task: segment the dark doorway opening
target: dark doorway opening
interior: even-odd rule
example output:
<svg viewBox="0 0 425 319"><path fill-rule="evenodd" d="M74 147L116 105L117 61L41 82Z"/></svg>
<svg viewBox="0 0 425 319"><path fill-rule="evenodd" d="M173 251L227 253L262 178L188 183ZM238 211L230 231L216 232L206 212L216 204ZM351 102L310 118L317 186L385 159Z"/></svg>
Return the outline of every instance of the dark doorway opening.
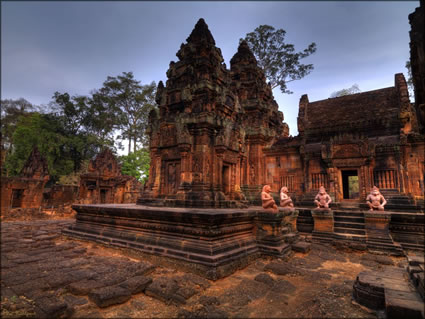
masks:
<svg viewBox="0 0 425 319"><path fill-rule="evenodd" d="M230 193L230 166L227 165L223 165L222 176L223 192L226 194Z"/></svg>
<svg viewBox="0 0 425 319"><path fill-rule="evenodd" d="M102 204L107 203L107 199L108 191L107 189L100 189L100 200Z"/></svg>
<svg viewBox="0 0 425 319"><path fill-rule="evenodd" d="M358 174L357 170L343 170L345 171L341 171L342 176L343 192L343 198L346 199L358 199L359 197L359 183Z"/></svg>
<svg viewBox="0 0 425 319"><path fill-rule="evenodd" d="M12 208L18 208L22 206L22 201L23 197L24 189L13 189L12 192Z"/></svg>

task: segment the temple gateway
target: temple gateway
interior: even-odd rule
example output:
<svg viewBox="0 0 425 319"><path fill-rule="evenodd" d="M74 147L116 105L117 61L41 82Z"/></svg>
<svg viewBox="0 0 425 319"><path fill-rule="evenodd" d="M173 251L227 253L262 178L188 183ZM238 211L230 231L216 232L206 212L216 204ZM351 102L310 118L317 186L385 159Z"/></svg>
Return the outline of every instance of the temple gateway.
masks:
<svg viewBox="0 0 425 319"><path fill-rule="evenodd" d="M150 136L151 164L148 184L138 203L163 206L202 207L246 207L249 203L258 205L262 186L268 183L275 194L285 185L297 203L310 205L320 186L324 186L336 204L363 203L372 186L377 186L387 197L401 200L414 206L417 200L423 200L424 188L424 137L422 124L418 121L415 107L411 104L405 79L402 73L394 75L394 86L346 96L311 102L306 94L299 101L298 136L292 137L264 76L246 42L241 42L227 69L222 56L204 20L200 19L190 35L177 53L179 61L170 63L166 85L159 83L156 100L159 106L159 112L151 111L148 132Z"/></svg>

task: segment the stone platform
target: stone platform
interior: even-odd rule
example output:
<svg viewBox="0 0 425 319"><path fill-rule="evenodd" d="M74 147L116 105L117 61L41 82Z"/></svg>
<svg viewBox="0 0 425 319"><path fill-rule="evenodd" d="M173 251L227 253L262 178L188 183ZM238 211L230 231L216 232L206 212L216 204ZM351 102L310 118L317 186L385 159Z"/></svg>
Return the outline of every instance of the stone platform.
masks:
<svg viewBox="0 0 425 319"><path fill-rule="evenodd" d="M394 212L390 211L380 212L373 212L350 209L333 209L328 212L317 212L313 208L305 207L297 207L299 214L297 221L297 229L304 234L311 233L314 241L348 246L355 249L388 254L398 256L404 255L403 250L424 250L424 213L420 212Z"/></svg>
<svg viewBox="0 0 425 319"><path fill-rule="evenodd" d="M287 241L289 231L293 228L296 212L292 213L281 211L277 214L266 212L260 206L249 209L210 209L188 208L153 207L131 204L100 204L98 205L73 205L73 209L77 211L76 222L62 233L68 236L94 241L109 245L133 249L145 253L171 258L178 264L189 268L194 272L213 280L226 276L247 265L261 255L270 255L278 257L285 257L290 251L291 246Z"/></svg>

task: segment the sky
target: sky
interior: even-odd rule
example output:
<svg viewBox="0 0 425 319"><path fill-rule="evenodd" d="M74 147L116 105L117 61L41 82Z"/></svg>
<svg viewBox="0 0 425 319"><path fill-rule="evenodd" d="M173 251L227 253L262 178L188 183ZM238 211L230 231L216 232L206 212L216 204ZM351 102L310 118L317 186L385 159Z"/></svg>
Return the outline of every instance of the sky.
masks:
<svg viewBox="0 0 425 319"><path fill-rule="evenodd" d="M92 90L100 88L107 77L131 71L142 84L165 81L170 61L177 61L176 53L188 37L199 18L205 19L229 69L232 56L236 53L239 40L260 25L266 24L286 31L286 42L294 44L296 51L303 51L312 41L317 44L317 52L301 61L314 64L314 70L303 79L289 83L288 87L294 94L282 94L278 88L274 89L274 96L290 128L290 135L298 135L296 122L299 99L304 94L308 94L310 102L329 98L333 92L357 84L362 92L394 86L394 74L403 73L407 76L405 64L409 57L409 29L408 16L419 5L419 1L300 1L296 2L284 1L221 1L127 1L83 1L69 2L63 1L23 2L1 1L1 99L13 99L24 98L35 105L47 105L56 91L73 95L88 95Z"/></svg>

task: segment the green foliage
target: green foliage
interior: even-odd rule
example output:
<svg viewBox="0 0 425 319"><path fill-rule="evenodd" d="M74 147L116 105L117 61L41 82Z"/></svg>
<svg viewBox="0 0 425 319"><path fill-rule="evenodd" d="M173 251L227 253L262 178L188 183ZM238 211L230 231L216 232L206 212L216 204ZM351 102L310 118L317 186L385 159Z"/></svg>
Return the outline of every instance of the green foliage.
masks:
<svg viewBox="0 0 425 319"><path fill-rule="evenodd" d="M34 112L20 117L12 137L14 146L12 151L6 159L5 165L8 175L18 175L22 169L33 148L37 146L40 152L46 159L48 163L49 172L52 177L57 176L72 171L73 165L72 160L65 156L66 150L66 142L67 138L61 131L61 124L59 120L53 116Z"/></svg>
<svg viewBox="0 0 425 319"><path fill-rule="evenodd" d="M139 149L127 155L120 156L121 168L122 174L132 176L143 182L147 181L149 173L150 161L149 151L144 148Z"/></svg>
<svg viewBox="0 0 425 319"><path fill-rule="evenodd" d="M266 25L261 25L252 32L247 34L244 40L246 41L257 60L259 65L264 71L266 77L270 82L272 89L279 86L282 92L290 94L294 93L287 89L287 83L301 79L310 73L314 68L312 64L301 64L300 60L316 52L316 45L314 42L301 52L295 52L294 45L285 43L285 38L286 32L282 29L275 30L272 26Z"/></svg>
<svg viewBox="0 0 425 319"><path fill-rule="evenodd" d="M18 122L21 116L35 110L35 106L26 100L22 98L17 100L6 99L1 101L1 134L2 150L10 150L13 146L12 137L15 130Z"/></svg>
<svg viewBox="0 0 425 319"><path fill-rule="evenodd" d="M66 126L67 119L63 116L52 114L41 114L37 112L33 112L20 117L12 137L13 143L13 148L7 157L5 163L5 167L8 175L18 175L32 150L36 145L42 155L46 158L50 175L54 181L63 175L67 175L79 169L81 164L84 159L92 158L102 147L97 138L89 134L72 130L72 128Z"/></svg>
<svg viewBox="0 0 425 319"><path fill-rule="evenodd" d="M59 114L62 115L64 128L68 134L75 134L84 133L92 136L93 139L97 138L100 145L113 146L114 143L113 136L114 129L118 127L119 123L117 119L114 115L114 110L110 108L108 104L100 97L95 94L91 97L81 96L76 96L70 97L68 93L63 93L55 92L53 97L54 101L53 103L58 111Z"/></svg>
<svg viewBox="0 0 425 319"><path fill-rule="evenodd" d="M137 150L137 144L147 145L146 131L149 112L156 107L154 98L156 89L154 81L148 85L142 85L136 80L131 72L126 72L116 77L108 77L101 89L94 91L88 96L71 96L67 93L55 92L50 107L50 113L42 114L37 107L23 99L17 100L2 100L1 120L2 154L5 149L6 157L2 172L9 176L18 175L35 145L47 160L50 175L54 181L59 180L64 183L73 184L77 183L77 175L85 168L81 166L91 160L105 147L114 148L117 130L121 130L122 134L121 138L128 138L133 145L133 152L129 146L129 155L122 159L124 173L142 180L147 178L149 167L149 152L145 149Z"/></svg>
<svg viewBox="0 0 425 319"><path fill-rule="evenodd" d="M332 98L344 96L353 94L361 92L358 85L357 84L353 84L350 88L348 88L333 92L330 96Z"/></svg>
<svg viewBox="0 0 425 319"><path fill-rule="evenodd" d="M147 146L147 137L145 133L148 123L148 114L155 106L155 99L156 86L155 81L148 85L140 85L139 81L135 80L132 72L124 72L116 77L108 76L101 89L97 91L94 95L99 100L108 105L109 109L113 110L115 119L118 121L118 125L122 132L121 139L128 139L129 143L128 152L131 153L131 146L133 143L133 153L137 148L137 143L141 143L143 146Z"/></svg>

